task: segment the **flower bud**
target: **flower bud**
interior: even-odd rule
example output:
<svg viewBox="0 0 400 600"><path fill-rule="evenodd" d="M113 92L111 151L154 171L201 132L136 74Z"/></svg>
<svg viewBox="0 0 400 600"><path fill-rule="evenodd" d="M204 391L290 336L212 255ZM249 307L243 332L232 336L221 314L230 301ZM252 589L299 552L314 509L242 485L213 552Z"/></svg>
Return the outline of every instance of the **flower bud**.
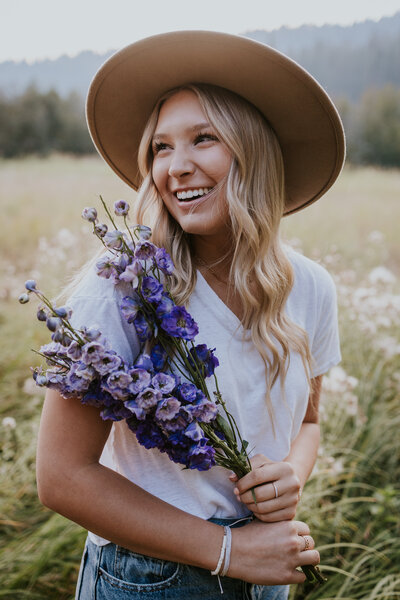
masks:
<svg viewBox="0 0 400 600"><path fill-rule="evenodd" d="M94 228L94 232L98 237L103 238L107 232L108 230L108 228L106 224L96 224Z"/></svg>
<svg viewBox="0 0 400 600"><path fill-rule="evenodd" d="M22 304L28 303L29 301L29 295L26 293L24 293L19 296L18 301Z"/></svg>
<svg viewBox="0 0 400 600"><path fill-rule="evenodd" d="M66 318L68 314L66 307L61 307L57 308L53 308L54 312L58 317L62 318Z"/></svg>
<svg viewBox="0 0 400 600"><path fill-rule="evenodd" d="M128 214L130 207L128 203L124 200L119 200L114 203L114 211L117 216L125 216Z"/></svg>
<svg viewBox="0 0 400 600"><path fill-rule="evenodd" d="M60 318L56 317L48 317L46 321L46 325L50 331L51 331L55 332L62 324L62 322Z"/></svg>
<svg viewBox="0 0 400 600"><path fill-rule="evenodd" d="M97 218L97 211L95 208L91 207L85 207L82 212L82 218L90 222L95 222Z"/></svg>
<svg viewBox="0 0 400 600"><path fill-rule="evenodd" d="M27 280L25 283L25 288L29 291L35 291L36 289L36 282L33 280Z"/></svg>
<svg viewBox="0 0 400 600"><path fill-rule="evenodd" d="M44 308L40 306L37 312L37 318L39 321L43 321L43 322L47 320L47 316L48 316Z"/></svg>

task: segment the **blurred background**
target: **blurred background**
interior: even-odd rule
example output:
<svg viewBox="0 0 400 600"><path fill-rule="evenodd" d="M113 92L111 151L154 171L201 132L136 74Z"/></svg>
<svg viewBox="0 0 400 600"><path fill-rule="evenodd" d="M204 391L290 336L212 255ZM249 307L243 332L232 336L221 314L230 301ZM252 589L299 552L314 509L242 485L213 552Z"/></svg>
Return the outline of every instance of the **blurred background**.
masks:
<svg viewBox="0 0 400 600"><path fill-rule="evenodd" d="M200 4L183 0L155 1L146 6L134 1L116 0L112 3L44 0L17 0L12 4L0 4L0 200L2 213L0 289L0 598L72 600L85 533L82 529L39 505L35 481L35 448L43 394L30 377L29 366L39 364L32 350L49 340L46 332L35 319L36 306L16 303L26 278L35 278L47 295L58 294L97 247L88 225L79 218L83 206L99 206L99 193L110 205L120 197L134 203L135 194L111 172L95 152L86 129L84 107L86 91L95 71L114 50L147 35L180 29L211 29L240 34L265 42L292 57L312 73L333 98L343 119L348 143L347 165L335 186L318 203L284 220L281 231L288 244L327 267L337 285L343 361L325 377L321 409L322 441L318 462L304 493L298 517L308 522L318 543L327 584L318 590L306 585L291 589L291 600L367 600L400 598L400 442L400 285L400 1L363 2L338 0L334 3L250 0L246 2L205 0Z"/></svg>

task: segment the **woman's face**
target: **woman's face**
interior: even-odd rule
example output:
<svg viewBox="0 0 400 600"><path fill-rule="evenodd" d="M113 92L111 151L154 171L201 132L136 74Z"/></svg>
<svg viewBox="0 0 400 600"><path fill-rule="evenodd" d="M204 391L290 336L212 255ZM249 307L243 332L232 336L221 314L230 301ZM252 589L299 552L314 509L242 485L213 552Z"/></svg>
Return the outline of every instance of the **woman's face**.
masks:
<svg viewBox="0 0 400 600"><path fill-rule="evenodd" d="M227 233L229 218L224 184L231 165L231 154L223 143L219 141L215 131L208 121L195 94L189 90L182 90L166 100L161 109L152 142L153 156L152 174L154 182L169 212L187 234L213 236Z"/></svg>

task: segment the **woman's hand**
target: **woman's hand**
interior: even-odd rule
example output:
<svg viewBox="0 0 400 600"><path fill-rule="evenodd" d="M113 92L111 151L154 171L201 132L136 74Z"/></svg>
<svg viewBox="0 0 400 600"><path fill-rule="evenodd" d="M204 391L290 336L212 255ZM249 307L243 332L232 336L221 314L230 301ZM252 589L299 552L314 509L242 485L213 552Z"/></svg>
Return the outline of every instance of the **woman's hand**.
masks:
<svg viewBox="0 0 400 600"><path fill-rule="evenodd" d="M260 453L251 458L252 471L238 481L236 475L230 476L231 481L237 481L237 485L234 492L237 496L259 520L269 523L294 519L301 492L300 482L291 464L287 462L273 462ZM257 502L254 502L254 494Z"/></svg>
<svg viewBox="0 0 400 600"><path fill-rule="evenodd" d="M253 583L264 585L277 585L301 583L305 580L305 574L297 570L301 566L318 564L320 559L319 554L314 548L314 541L306 524L302 522L293 520L266 524L256 520L249 524L239 528L232 529L232 550L230 566L227 575Z"/></svg>

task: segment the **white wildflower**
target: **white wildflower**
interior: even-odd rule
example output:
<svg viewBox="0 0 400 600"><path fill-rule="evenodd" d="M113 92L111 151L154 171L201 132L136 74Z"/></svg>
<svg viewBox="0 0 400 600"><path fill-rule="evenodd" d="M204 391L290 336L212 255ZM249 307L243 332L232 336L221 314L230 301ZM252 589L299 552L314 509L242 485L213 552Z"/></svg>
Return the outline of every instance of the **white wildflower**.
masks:
<svg viewBox="0 0 400 600"><path fill-rule="evenodd" d="M392 284L396 282L396 278L390 270L383 266L378 266L372 270L369 274L368 279L371 284Z"/></svg>
<svg viewBox="0 0 400 600"><path fill-rule="evenodd" d="M2 426L7 429L15 429L16 427L16 420L12 417L4 417L2 420Z"/></svg>

